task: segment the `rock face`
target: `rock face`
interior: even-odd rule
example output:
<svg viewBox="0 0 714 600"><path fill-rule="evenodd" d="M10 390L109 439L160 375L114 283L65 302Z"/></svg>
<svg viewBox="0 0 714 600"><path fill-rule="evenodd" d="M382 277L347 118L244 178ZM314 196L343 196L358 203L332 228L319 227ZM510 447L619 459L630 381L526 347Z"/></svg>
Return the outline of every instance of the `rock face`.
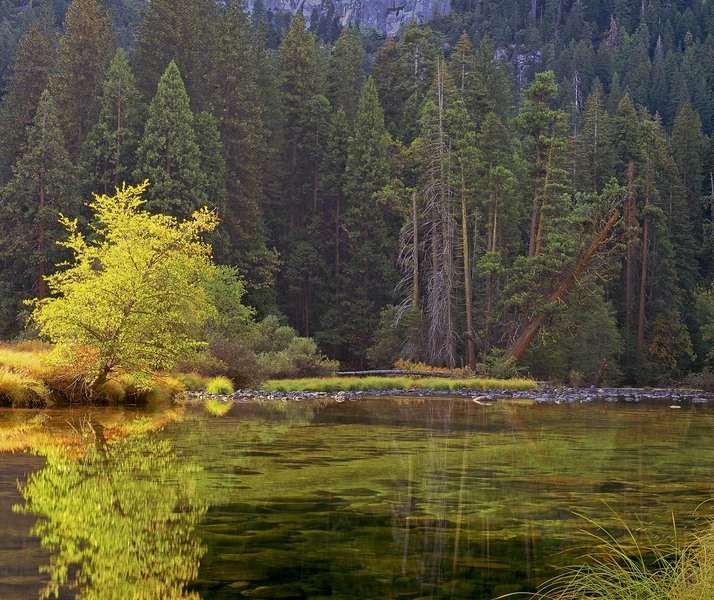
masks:
<svg viewBox="0 0 714 600"><path fill-rule="evenodd" d="M363 29L375 29L389 36L395 35L402 26L414 20L421 24L427 22L440 15L448 14L451 9L451 0L261 0L266 11L297 13L301 11L308 23L315 12L320 15L333 15L342 26L356 25ZM248 10L253 11L256 0L247 0Z"/></svg>

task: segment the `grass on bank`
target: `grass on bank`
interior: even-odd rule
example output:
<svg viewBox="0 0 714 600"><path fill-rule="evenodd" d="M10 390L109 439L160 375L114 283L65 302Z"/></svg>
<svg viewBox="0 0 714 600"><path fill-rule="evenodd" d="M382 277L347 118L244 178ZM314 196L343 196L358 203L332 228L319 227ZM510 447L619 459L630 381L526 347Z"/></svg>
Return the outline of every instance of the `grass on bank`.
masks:
<svg viewBox="0 0 714 600"><path fill-rule="evenodd" d="M686 545L680 546L677 540L677 531L674 527L674 544L641 544L628 526L624 526L626 535L624 541L619 540L611 532L599 527L597 533L593 534L595 550L586 556L582 565L566 569L563 574L545 583L534 596L532 600L589 600L597 598L612 600L711 600L714 588L714 524L710 524L708 528L698 534Z"/></svg>
<svg viewBox="0 0 714 600"><path fill-rule="evenodd" d="M5 406L16 408L44 407L52 404L54 400L84 400L81 377L51 360L51 346L40 342L22 342L17 344L0 344L0 407ZM148 388L145 382L130 374L122 374L102 384L95 399L99 403L118 404L129 401L138 402L165 401L186 390L205 390L211 379L194 374L180 374L176 375L158 374L153 377Z"/></svg>
<svg viewBox="0 0 714 600"><path fill-rule="evenodd" d="M264 383L261 389L268 392L328 392L351 391L396 390L408 390L413 389L442 391L473 390L477 391L498 390L521 391L537 389L537 383L533 380L525 378L500 379L490 378L468 378L450 379L446 378L390 377L327 377L325 378L314 378L271 380Z"/></svg>

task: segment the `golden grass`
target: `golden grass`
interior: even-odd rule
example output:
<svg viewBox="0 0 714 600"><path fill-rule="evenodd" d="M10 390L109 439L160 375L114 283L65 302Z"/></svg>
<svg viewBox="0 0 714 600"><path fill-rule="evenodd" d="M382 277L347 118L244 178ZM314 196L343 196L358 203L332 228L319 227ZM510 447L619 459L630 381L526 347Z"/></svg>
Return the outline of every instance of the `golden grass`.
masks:
<svg viewBox="0 0 714 600"><path fill-rule="evenodd" d="M46 386L40 381L24 373L12 371L4 367L0 367L0 405L5 405L17 408L23 408L39 406L45 406L49 399L50 393Z"/></svg>
<svg viewBox="0 0 714 600"><path fill-rule="evenodd" d="M537 389L538 385L534 380L523 378L504 379L484 378L465 378L459 379L439 378L391 377L329 377L325 378L312 378L277 380L271 380L266 382L261 389L274 392L322 392L396 390L400 391L412 389L441 391L476 390L474 391L505 390L513 391Z"/></svg>
<svg viewBox="0 0 714 600"><path fill-rule="evenodd" d="M206 385L206 390L208 393L215 394L228 395L234 393L234 387L232 381L226 377L220 376L209 379Z"/></svg>
<svg viewBox="0 0 714 600"><path fill-rule="evenodd" d="M207 380L195 374L181 374L174 376L164 374L140 377L129 374L121 374L107 381L93 395L89 393L82 376L70 367L63 366L53 354L51 345L35 341L15 343L0 343L0 406L22 407L45 406L53 399L68 401L85 401L91 397L92 401L101 403L118 404L129 401L138 402L168 402L176 395L188 389L204 389Z"/></svg>

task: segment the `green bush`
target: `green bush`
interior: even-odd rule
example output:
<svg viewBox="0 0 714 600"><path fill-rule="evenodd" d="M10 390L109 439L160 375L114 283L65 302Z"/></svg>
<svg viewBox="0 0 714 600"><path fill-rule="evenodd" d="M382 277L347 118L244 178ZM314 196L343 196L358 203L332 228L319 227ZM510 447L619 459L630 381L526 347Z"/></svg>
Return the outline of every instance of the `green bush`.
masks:
<svg viewBox="0 0 714 600"><path fill-rule="evenodd" d="M206 390L208 393L215 394L226 395L234 393L234 386L229 378L222 376L218 376L209 380L206 385Z"/></svg>

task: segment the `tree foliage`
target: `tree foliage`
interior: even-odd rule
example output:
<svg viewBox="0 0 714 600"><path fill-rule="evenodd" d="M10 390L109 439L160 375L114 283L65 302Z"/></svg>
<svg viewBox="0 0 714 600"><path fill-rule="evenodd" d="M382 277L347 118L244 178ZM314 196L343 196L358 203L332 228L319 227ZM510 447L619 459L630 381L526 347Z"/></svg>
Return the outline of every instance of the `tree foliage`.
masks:
<svg viewBox="0 0 714 600"><path fill-rule="evenodd" d="M171 216L150 214L142 209L147 183L136 186L124 186L113 196L96 196L90 206L94 216L91 238L81 232L77 221L63 216L61 220L67 231L67 240L63 243L72 253L72 258L65 268L46 278L53 296L35 301L33 317L40 333L56 344L58 352L85 358L82 366L91 387L97 387L122 370L145 375L157 369L170 369L182 357L199 347L202 328L216 310L206 289L206 280L213 272L210 249L202 237L216 228L216 216L206 209L195 212L188 220L180 221Z"/></svg>

